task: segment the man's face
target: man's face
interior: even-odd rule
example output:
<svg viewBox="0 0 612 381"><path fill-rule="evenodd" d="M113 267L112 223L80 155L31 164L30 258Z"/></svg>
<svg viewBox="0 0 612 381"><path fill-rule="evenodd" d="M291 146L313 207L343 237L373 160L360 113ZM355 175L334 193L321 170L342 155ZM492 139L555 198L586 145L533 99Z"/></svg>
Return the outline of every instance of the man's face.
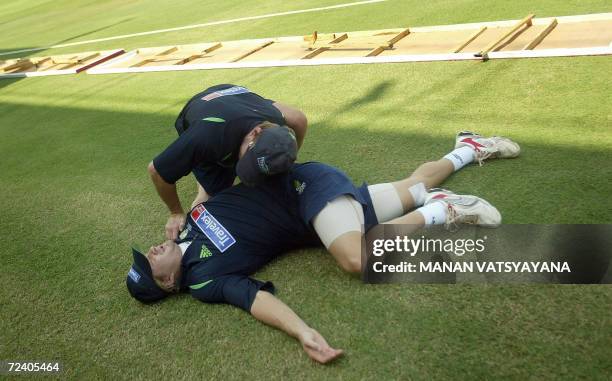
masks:
<svg viewBox="0 0 612 381"><path fill-rule="evenodd" d="M146 255L150 264L154 278L164 278L172 274L176 274L180 267L182 253L178 245L173 240L168 240L161 244L150 248Z"/></svg>

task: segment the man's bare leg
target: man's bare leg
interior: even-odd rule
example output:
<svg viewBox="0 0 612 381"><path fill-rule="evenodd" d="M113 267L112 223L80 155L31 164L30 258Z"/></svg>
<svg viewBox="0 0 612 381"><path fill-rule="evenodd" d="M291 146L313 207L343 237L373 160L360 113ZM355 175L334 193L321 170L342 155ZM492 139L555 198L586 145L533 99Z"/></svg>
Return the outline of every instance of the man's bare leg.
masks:
<svg viewBox="0 0 612 381"><path fill-rule="evenodd" d="M364 234L360 231L352 231L344 234L335 239L328 248L328 250L336 260L341 268L345 271L351 273L360 273L362 265L361 260L362 241ZM422 214L416 211L412 212L387 222L384 224L402 224L402 233L408 235L425 226L425 220Z"/></svg>
<svg viewBox="0 0 612 381"><path fill-rule="evenodd" d="M312 223L324 244L343 270L352 273L359 273L361 269L361 247L364 234L363 229L363 209L357 210L353 205L357 202L352 200L352 207L345 201L336 199L330 203L315 217ZM408 211L420 206L410 191L411 187L422 183L425 191L439 185L454 172L454 167L451 161L443 158L437 161L424 163L420 166L406 179L391 183L377 195L371 193L376 214L380 215L381 211L377 209L377 199L379 204L394 196L387 193L389 189L399 197L400 203L395 207L381 206L387 211L381 212L388 216L397 214L397 217L384 220L378 219L382 223L409 225L410 232L415 231L426 224L422 214L415 211L405 214ZM354 220L354 226L352 230L340 235L335 239L326 238L325 234L329 233L330 227L340 221L346 224L348 220Z"/></svg>
<svg viewBox="0 0 612 381"><path fill-rule="evenodd" d="M427 191L440 185L454 172L453 164L447 159L444 158L437 161L425 163L420 166L406 179L391 183L395 189L402 203L402 214L419 206L415 201L413 196L409 189L413 186L422 183Z"/></svg>
<svg viewBox="0 0 612 381"><path fill-rule="evenodd" d="M455 215L450 219L459 222L464 221L481 225L495 226L501 223L501 216L497 210L487 202L474 196L438 195L445 198L443 202L432 202L425 205L430 190L442 184L449 176L477 159L481 162L488 158L513 158L520 154L520 146L509 139L499 137L485 138L473 133L463 132L457 135L455 149L439 160L422 164L406 179L391 183L373 185L368 188L379 223L403 225L403 233L408 234L425 226L446 223L449 210ZM362 227L338 235L333 239L324 239L324 244L345 271L353 273L361 271L361 247L364 234ZM335 216L331 213L324 213L326 206L316 218L322 215L315 227L317 233L326 231L329 226L334 227L340 219L351 218L349 214ZM352 218L363 221L363 209ZM461 202L455 205L459 198Z"/></svg>

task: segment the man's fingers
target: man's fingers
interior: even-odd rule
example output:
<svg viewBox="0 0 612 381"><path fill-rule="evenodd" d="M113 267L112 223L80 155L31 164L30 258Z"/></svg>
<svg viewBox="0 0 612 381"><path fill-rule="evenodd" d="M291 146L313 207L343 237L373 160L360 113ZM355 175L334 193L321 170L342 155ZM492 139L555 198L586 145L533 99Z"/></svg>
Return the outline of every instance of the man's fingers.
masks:
<svg viewBox="0 0 612 381"><path fill-rule="evenodd" d="M321 348L319 344L314 341L310 340L308 342L307 340L304 344L307 348L318 352L321 351Z"/></svg>
<svg viewBox="0 0 612 381"><path fill-rule="evenodd" d="M325 364L330 362L342 356L344 352L342 351L344 350L338 350L330 348L329 347L326 351L316 352L313 357L314 360L320 363Z"/></svg>
<svg viewBox="0 0 612 381"><path fill-rule="evenodd" d="M176 239L177 234L175 229L167 229L166 234L166 235L168 239L172 240Z"/></svg>
<svg viewBox="0 0 612 381"><path fill-rule="evenodd" d="M177 229L176 225L167 225L165 231L166 229L166 235L167 239L171 239L172 240L176 239L177 235Z"/></svg>

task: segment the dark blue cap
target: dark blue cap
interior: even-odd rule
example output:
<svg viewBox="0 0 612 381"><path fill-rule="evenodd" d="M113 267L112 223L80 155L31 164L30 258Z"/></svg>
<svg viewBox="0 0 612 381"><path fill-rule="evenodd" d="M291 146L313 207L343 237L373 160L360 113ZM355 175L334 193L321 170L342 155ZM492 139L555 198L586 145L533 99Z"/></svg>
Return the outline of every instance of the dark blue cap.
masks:
<svg viewBox="0 0 612 381"><path fill-rule="evenodd" d="M144 303L152 303L165 297L169 294L159 287L154 280L151 268L147 257L136 249L132 248L132 251L134 262L129 271L126 282L130 294L136 299Z"/></svg>
<svg viewBox="0 0 612 381"><path fill-rule="evenodd" d="M297 155L297 143L293 130L285 126L278 126L263 129L253 147L247 151L243 157L239 160L236 168L236 172L241 181L245 184L251 186L261 184L267 176L273 175L285 172L292 166L296 159Z"/></svg>

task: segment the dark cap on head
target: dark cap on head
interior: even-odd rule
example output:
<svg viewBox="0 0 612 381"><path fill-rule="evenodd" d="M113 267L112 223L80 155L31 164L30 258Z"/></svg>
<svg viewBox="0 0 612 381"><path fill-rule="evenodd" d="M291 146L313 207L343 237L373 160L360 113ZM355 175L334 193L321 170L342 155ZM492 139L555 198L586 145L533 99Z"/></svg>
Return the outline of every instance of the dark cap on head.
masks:
<svg viewBox="0 0 612 381"><path fill-rule="evenodd" d="M239 160L236 168L236 172L241 181L247 185L251 186L260 184L264 181L266 176L274 175L285 172L292 166L296 159L297 155L297 143L293 131L286 126L279 126L263 129L253 147L247 151L243 157Z"/></svg>
<svg viewBox="0 0 612 381"><path fill-rule="evenodd" d="M145 255L132 247L132 251L134 262L128 273L127 279L126 281L128 290L133 297L144 303L150 303L161 299L167 296L169 294L159 287L154 280L151 268L148 260Z"/></svg>

